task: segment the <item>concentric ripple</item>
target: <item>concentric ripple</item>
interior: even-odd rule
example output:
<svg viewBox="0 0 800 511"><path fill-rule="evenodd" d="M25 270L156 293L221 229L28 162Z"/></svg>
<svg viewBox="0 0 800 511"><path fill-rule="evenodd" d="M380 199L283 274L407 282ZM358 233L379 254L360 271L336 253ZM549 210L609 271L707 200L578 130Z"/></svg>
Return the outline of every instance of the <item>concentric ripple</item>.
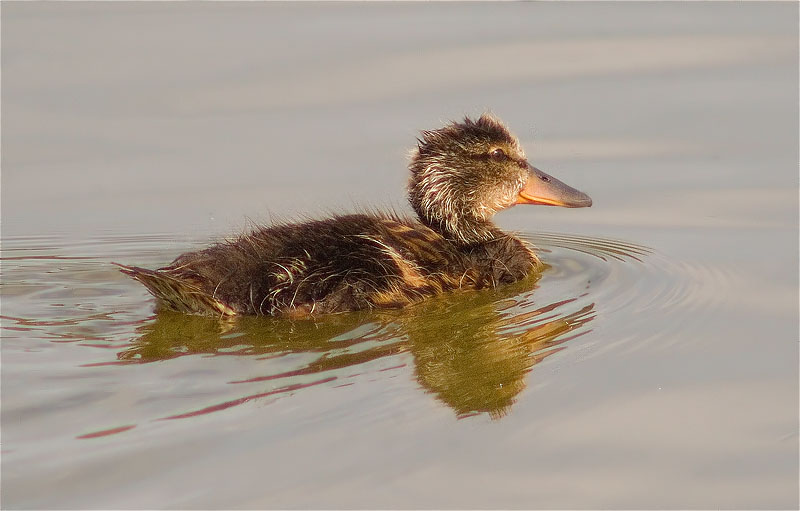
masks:
<svg viewBox="0 0 800 511"><path fill-rule="evenodd" d="M671 332L692 326L686 322L701 321L703 310L708 309L724 295L724 289L731 286L734 276L719 269L672 259L651 248L624 241L605 238L549 233L536 233L526 238L542 252L542 259L552 267L542 280L552 279L555 288L574 287L584 281L586 291L582 299L596 303L599 315L603 317L602 323L612 322L615 337L626 343L632 344L625 349L637 349L657 340L670 337ZM618 347L618 342L606 347ZM652 327L658 323L658 330Z"/></svg>

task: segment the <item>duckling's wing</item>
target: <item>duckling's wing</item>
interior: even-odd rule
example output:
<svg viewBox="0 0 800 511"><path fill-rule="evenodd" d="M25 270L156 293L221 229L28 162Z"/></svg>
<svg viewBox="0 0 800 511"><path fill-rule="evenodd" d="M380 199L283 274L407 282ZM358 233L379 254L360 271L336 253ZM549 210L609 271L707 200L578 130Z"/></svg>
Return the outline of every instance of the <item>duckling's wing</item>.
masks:
<svg viewBox="0 0 800 511"><path fill-rule="evenodd" d="M170 274L164 270L154 270L133 266L128 266L116 263L112 263L119 267L121 272L133 278L141 283L159 300L167 307L176 311L191 314L232 316L236 314L236 311L185 279Z"/></svg>

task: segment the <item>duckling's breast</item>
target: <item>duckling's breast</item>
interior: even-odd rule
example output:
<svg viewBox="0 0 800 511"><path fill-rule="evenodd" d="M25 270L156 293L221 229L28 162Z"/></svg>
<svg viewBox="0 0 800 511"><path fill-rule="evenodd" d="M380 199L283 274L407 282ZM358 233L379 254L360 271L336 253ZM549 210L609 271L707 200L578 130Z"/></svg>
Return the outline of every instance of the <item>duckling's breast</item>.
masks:
<svg viewBox="0 0 800 511"><path fill-rule="evenodd" d="M515 282L541 270L541 263L531 248L519 239L498 231L498 236L486 242L466 246L453 243L431 229L415 221L384 220L383 225L386 230L384 237L385 244L394 248L390 251L393 260L402 271L404 285L430 295L458 288L484 288Z"/></svg>

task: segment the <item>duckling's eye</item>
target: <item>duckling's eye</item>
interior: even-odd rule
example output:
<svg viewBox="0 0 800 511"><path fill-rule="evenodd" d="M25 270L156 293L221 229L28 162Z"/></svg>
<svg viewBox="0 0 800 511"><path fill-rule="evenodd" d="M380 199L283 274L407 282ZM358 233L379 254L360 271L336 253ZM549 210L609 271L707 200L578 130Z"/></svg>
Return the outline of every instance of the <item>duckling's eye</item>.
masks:
<svg viewBox="0 0 800 511"><path fill-rule="evenodd" d="M498 148L490 152L490 156L492 160L497 161L504 161L508 158L504 151L503 150Z"/></svg>

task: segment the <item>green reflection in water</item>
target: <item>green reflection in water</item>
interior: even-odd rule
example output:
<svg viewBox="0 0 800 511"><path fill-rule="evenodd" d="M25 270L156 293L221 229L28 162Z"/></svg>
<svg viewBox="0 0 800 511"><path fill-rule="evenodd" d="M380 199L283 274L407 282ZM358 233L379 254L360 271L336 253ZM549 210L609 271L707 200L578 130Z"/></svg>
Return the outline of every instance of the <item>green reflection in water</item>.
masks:
<svg viewBox="0 0 800 511"><path fill-rule="evenodd" d="M560 344L590 331L581 327L594 318L594 303L579 305L576 297L542 306L532 304L537 277L499 290L459 293L428 300L407 309L392 311L350 313L300 320L249 317L221 320L162 311L157 314L155 321L139 328L139 337L117 356L121 363L151 362L191 354L238 355L257 355L275 359L293 354L297 359L289 370L231 383L280 382L286 384L276 390L248 396L171 418L181 418L221 410L262 396L273 395L320 383L327 383L360 370L359 366L371 361L407 352L413 356L416 378L420 385L454 410L459 418L484 412L497 419L508 413L516 397L525 387L526 374L540 361L563 348ZM310 382L308 376L319 378Z"/></svg>

